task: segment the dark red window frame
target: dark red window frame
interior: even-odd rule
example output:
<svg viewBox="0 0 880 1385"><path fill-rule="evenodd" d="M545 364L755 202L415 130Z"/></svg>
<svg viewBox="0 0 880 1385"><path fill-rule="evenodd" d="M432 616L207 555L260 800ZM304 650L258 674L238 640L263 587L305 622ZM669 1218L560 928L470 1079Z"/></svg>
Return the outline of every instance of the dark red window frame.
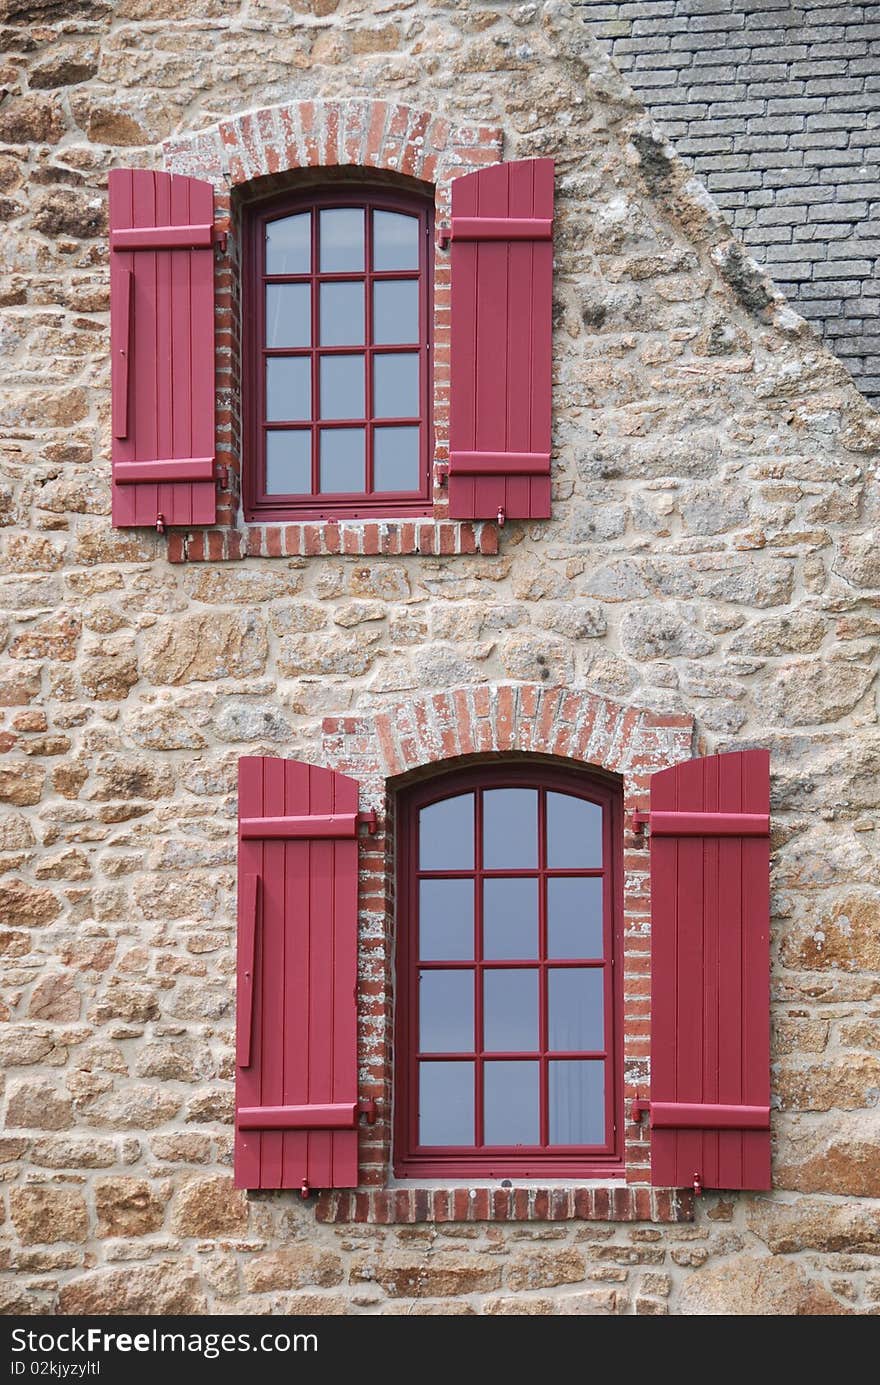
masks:
<svg viewBox="0 0 880 1385"><path fill-rule="evenodd" d="M614 1177L623 1176L622 914L622 799L616 780L592 772L541 763L493 762L445 773L401 791L398 798L397 953L395 1036L395 1130L394 1171L397 1176L507 1176ZM418 1141L418 975L421 968L418 943L418 888L421 875L434 876L457 877L603 876L603 896L606 1142L604 1146L502 1147L420 1147ZM546 843L546 792L558 791L599 804L603 810L603 864L601 870L548 869L543 847L537 869L483 871L477 839L474 871L420 872L418 857L418 815L421 808L459 794L490 789L532 787L539 791L539 834ZM544 973L561 962L547 957L545 905L546 890L539 889L540 937L539 958L482 962L479 950L472 961L434 963L439 967L474 967L477 997L484 967L511 966L541 968L541 1063L545 1071L548 1059ZM544 1130L547 1122L547 1081L541 1080L541 1117ZM475 939L481 938L481 890L476 891ZM478 1052L453 1056L476 1061L478 1072L482 1061ZM481 817L479 806L475 818L475 837L479 837ZM493 1052L486 1055L490 1061L511 1056Z"/></svg>
<svg viewBox="0 0 880 1385"><path fill-rule="evenodd" d="M245 520L321 519L431 515L431 463L433 456L432 402L433 266L433 203L430 194L362 182L348 182L304 190L243 208L242 306L243 494ZM339 493L282 496L266 494L266 432L273 427L287 428L290 424L266 422L264 359L269 355L312 357L312 418L312 465L315 472L318 428L366 428L366 476L372 476L372 423L412 425L414 419L372 418L372 358L379 353L397 353L417 350L420 358L419 401L419 492ZM321 421L318 417L318 356L350 355L363 349L367 359L365 418ZM365 347L323 346L318 345L318 287L323 281L348 282L366 280ZM366 242L364 271L319 273L317 254L318 211L343 206L365 208ZM419 342L388 345L372 344L372 285L374 281L408 279L419 281ZM311 347L267 348L265 344L265 284L307 283L311 285ZM312 211L312 269L308 275L265 275L265 228L269 222L304 211ZM399 212L419 217L419 271L372 270L372 210Z"/></svg>

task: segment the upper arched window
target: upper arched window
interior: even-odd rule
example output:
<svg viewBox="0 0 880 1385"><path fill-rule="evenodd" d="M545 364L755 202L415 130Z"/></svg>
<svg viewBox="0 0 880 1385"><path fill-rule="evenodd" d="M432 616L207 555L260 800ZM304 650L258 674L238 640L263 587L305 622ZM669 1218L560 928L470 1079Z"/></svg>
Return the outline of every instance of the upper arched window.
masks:
<svg viewBox="0 0 880 1385"><path fill-rule="evenodd" d="M385 186L347 185L315 190L252 206L246 212L242 287L245 511L248 517L353 517L372 514L426 513L429 505L430 409L430 202L424 197Z"/></svg>
<svg viewBox="0 0 880 1385"><path fill-rule="evenodd" d="M537 762L494 762L423 783L401 795L399 836L396 1139L396 1172L510 1175L611 1173L619 1165L619 1074L615 1014L619 1007L615 971L619 909L619 798L609 779Z"/></svg>

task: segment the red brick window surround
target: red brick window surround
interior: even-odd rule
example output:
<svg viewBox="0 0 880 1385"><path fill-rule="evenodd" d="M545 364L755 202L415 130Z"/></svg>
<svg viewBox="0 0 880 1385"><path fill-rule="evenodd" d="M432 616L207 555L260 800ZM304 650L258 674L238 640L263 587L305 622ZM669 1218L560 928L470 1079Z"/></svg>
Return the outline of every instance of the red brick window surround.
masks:
<svg viewBox="0 0 880 1385"><path fill-rule="evenodd" d="M436 776L401 794L397 814L397 956L395 1173L401 1176L613 1176L622 1173L619 1012L620 888L622 839L618 784L580 770L519 760L488 762Z"/></svg>
<svg viewBox="0 0 880 1385"><path fill-rule="evenodd" d="M632 813L647 808L649 776L694 754L692 718L617 704L585 689L548 688L542 685L497 683L407 697L371 712L325 719L318 761L359 780L362 809L377 811L377 832L361 839L359 898L360 957L358 987L360 1096L376 1101L376 1123L360 1128L360 1189L320 1193L315 1208L320 1221L389 1223L476 1220L689 1220L694 1213L691 1194L650 1187L648 1131L630 1116L631 1099L645 1093L650 1084L650 902L647 842L632 826ZM398 1177L395 1172L394 1116L400 1105L394 1063L395 1012L399 1003L397 953L406 921L398 874L401 804L424 783L439 784L441 773L491 768L514 760L543 774L549 765L583 785L610 781L620 793L620 815L616 829L620 858L617 1024L619 1040L620 1159L616 1171L566 1172L550 1167L534 1174L491 1175L483 1169L467 1173Z"/></svg>
<svg viewBox="0 0 880 1385"><path fill-rule="evenodd" d="M241 292L243 286L245 207L312 188L360 183L385 186L389 194L428 198L427 215L438 227L448 223L451 181L502 159L502 132L498 127L454 124L441 114L382 100L299 101L246 113L190 135L176 136L163 146L164 169L212 182L218 231L228 231L225 247L221 236L215 259L217 367L216 429L218 466L227 479L218 492L217 522L213 527L169 532L167 553L171 562L239 560L251 556L377 555L498 553L498 531L495 522L450 521L443 471L448 458L450 282L448 253L431 245L426 261L425 290L433 304L426 336L431 346L430 392L425 404L424 469L424 493L370 514L364 505L335 504L331 518L308 514L308 508L262 510L248 490L242 466L248 447L248 420L242 409L242 361L248 345L242 337Z"/></svg>

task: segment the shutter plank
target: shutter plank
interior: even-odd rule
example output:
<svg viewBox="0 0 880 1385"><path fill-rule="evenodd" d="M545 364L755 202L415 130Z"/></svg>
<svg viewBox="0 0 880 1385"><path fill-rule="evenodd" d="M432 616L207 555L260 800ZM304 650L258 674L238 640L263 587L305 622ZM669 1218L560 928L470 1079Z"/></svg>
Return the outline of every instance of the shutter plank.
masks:
<svg viewBox="0 0 880 1385"><path fill-rule="evenodd" d="M454 448L476 452L476 411L477 343L480 325L477 313L478 265L478 244L471 242L453 246L451 253L452 271L450 349L451 361L450 405L450 452ZM449 482L450 516L476 516L476 484L473 474L455 478L450 473ZM454 206L464 215L475 217L477 212L478 184L474 177L463 177L453 183Z"/></svg>
<svg viewBox="0 0 880 1385"><path fill-rule="evenodd" d="M715 864L714 897L717 901L717 928L712 955L706 955L707 972L724 978L724 984L706 988L707 1007L713 1020L714 1051L708 1054L707 1080L704 1099L721 1103L739 1101L743 1090L742 1037L747 1027L742 1022L744 1000L742 982L744 905L742 879L744 842L735 836L705 839L704 852ZM705 1139L707 1174L716 1186L740 1186L743 1177L741 1138L736 1130L720 1132ZM713 807L740 799L741 764L736 757L715 757L707 764L704 803Z"/></svg>
<svg viewBox="0 0 880 1385"><path fill-rule="evenodd" d="M553 161L544 159L498 164L454 181L452 192L452 299L449 504L452 518L496 518L500 511L509 518L543 518L550 514L551 365L552 343L552 244L546 233L553 221ZM530 453L540 465L527 473L521 458ZM503 456L510 456L510 466L503 467Z"/></svg>
<svg viewBox="0 0 880 1385"><path fill-rule="evenodd" d="M679 855L677 884L679 919L676 985L679 1001L677 1031L678 1059L674 1096L681 1102L699 1102L702 1098L704 1022L704 994L702 986L694 984L703 971L704 921L711 914L714 902L709 892L708 866L702 840L690 838L679 843ZM677 1147L677 1165L689 1171L684 1181L691 1184L694 1174L702 1171L702 1137L698 1132L682 1131L672 1135ZM698 796L702 789L704 767L698 759L683 766L674 791L680 796Z"/></svg>
<svg viewBox="0 0 880 1385"><path fill-rule="evenodd" d="M749 1019L743 1037L743 1090L757 1101L770 1100L769 1069L770 1041L769 986L770 911L769 829L768 836L762 840L756 838L742 842L743 882L748 882L743 909L744 956L743 961L743 1012ZM746 755L741 762L743 810L750 812L761 812L769 809L769 753L758 751ZM742 1135L743 1186L750 1188L769 1188L771 1184L771 1144L769 1136L755 1131Z"/></svg>
<svg viewBox="0 0 880 1385"><path fill-rule="evenodd" d="M276 956L276 974L272 979L273 1013L277 1013L270 1080L264 1088L264 1104L278 1107L310 1102L313 1097L308 1085L307 1067L310 1033L309 949L313 918L311 843L307 839L287 840L270 836L265 844L278 878L277 920L280 934ZM311 813L309 789L310 767L299 762L278 759L265 762L273 786L264 805L265 813L280 816ZM272 1186L291 1187L298 1171L297 1187L308 1174L309 1132L302 1128L267 1135L272 1153Z"/></svg>
<svg viewBox="0 0 880 1385"><path fill-rule="evenodd" d="M332 963L332 942L336 922L333 910L334 849L331 841L321 838L304 843L298 850L309 853L308 886L310 927L304 971L308 977L308 1004L305 1008L308 1033L303 1049L307 1100L311 1103L325 1103L331 1100L331 1085L328 1076L333 1039L330 967ZM330 1135L324 1130L313 1130L306 1134L306 1176L309 1186L319 1187L330 1186L332 1179ZM328 776L319 774L313 766L303 766L307 777L309 813L322 816L332 814L333 804L332 780Z"/></svg>
<svg viewBox="0 0 880 1385"><path fill-rule="evenodd" d="M331 1097L337 1101L358 1088L357 1055L358 1046L357 985L359 864L357 837L350 840L330 843L334 858L333 882L334 900L334 925L329 962L330 1001L334 1018L330 1069L329 1073ZM356 1128L353 1134L345 1138L338 1136L332 1142L331 1186L354 1186L358 1180L358 1142ZM336 776L334 782L336 797L333 810L358 811L358 787L352 780Z"/></svg>
<svg viewBox="0 0 880 1385"><path fill-rule="evenodd" d="M264 961L261 983L264 999L261 1106L281 1106L285 1104L284 1070L289 1028L295 1023L298 1006L290 1016L285 1011L285 995L288 978L295 978L295 953L302 945L302 935L309 925L306 909L295 907L294 882L288 871L288 857L284 843L268 839L263 846L265 865L263 877L266 882L264 914ZM283 1169L285 1136L281 1131L269 1130L261 1135L261 1188L280 1188L284 1186ZM283 812L288 808L285 791L285 762L279 759L266 758L263 763L263 812L268 813L271 805Z"/></svg>
<svg viewBox="0 0 880 1385"><path fill-rule="evenodd" d="M548 453L548 465L544 476L530 479L530 514L535 517L549 517L551 513L551 485L549 459L552 443L552 333L553 246L551 240L532 246L531 309L531 367L532 387L530 392L531 410L530 449ZM552 219L554 199L554 166L552 160L544 159L533 162L532 213L545 210Z"/></svg>
<svg viewBox="0 0 880 1385"><path fill-rule="evenodd" d="M508 370L510 355L509 248L506 242L477 244L477 303L476 308L477 354L476 397L477 402L475 445L477 451L490 451L496 439L502 439L505 451L507 442ZM478 179L478 211L481 216L505 215L507 211L509 184L509 167L500 163L486 169ZM477 514L494 516L504 507L506 496L506 481L494 476L475 477L474 500Z"/></svg>
<svg viewBox="0 0 880 1385"><path fill-rule="evenodd" d="M155 400L156 420L156 457L168 458L175 456L173 395L176 382L175 367L176 325L172 303L172 256L170 252L148 251L156 266L156 396ZM167 226L172 221L171 198L171 178L158 178L153 174L156 187L156 223ZM159 482L156 487L156 507L167 523L170 517L173 488L168 482Z"/></svg>
<svg viewBox="0 0 880 1385"><path fill-rule="evenodd" d="M508 289L510 305L506 436L508 450L532 451L533 423L536 339L534 319L537 251L541 248L540 243L513 239L508 248ZM508 214L512 219L528 218L534 209L535 189L535 161L509 164ZM512 473L507 478L503 505L508 514L538 515L538 508L533 505L532 478Z"/></svg>
<svg viewBox="0 0 880 1385"><path fill-rule="evenodd" d="M189 281L191 321L190 337L191 407L189 414L191 429L190 447L194 456L216 455L215 342L214 324L215 310L214 271L214 249L210 246L195 253L177 252L186 261ZM216 512L216 483L212 481L195 485L187 498L191 518L183 522L195 524L214 524ZM194 222L214 222L213 190L210 184L187 178L190 201L190 216Z"/></svg>
<svg viewBox="0 0 880 1385"><path fill-rule="evenodd" d="M236 1075L236 1105L247 1107L259 1106L261 1099L261 1081L260 1068L264 1046L263 1027L263 979L265 949L265 929L261 929L254 946L254 976L249 998L252 1007L250 1064L245 1068L239 1068ZM248 1000L247 990L240 985L249 961L250 941L247 925L248 891L241 884L246 879L264 877L262 842L240 840L239 847L238 946L237 971L239 980L238 1007ZM242 1133L237 1130L235 1145L236 1182L238 1186L256 1188L261 1186L261 1169L260 1164L261 1136L257 1133ZM262 761L249 757L239 761L239 813L259 813L262 809ZM266 908L265 885L261 907Z"/></svg>
<svg viewBox="0 0 880 1385"><path fill-rule="evenodd" d="M167 456L159 451L158 420L159 365L158 356L159 279L156 254L146 251L143 256L132 254L131 262L135 272L135 298L133 363L133 419L131 460ZM136 170L133 176L133 224L156 224L159 212L156 200L155 175L148 170ZM144 487L137 486L134 491L134 525L155 525L158 509L158 486L147 483Z"/></svg>
<svg viewBox="0 0 880 1385"><path fill-rule="evenodd" d="M171 457L194 457L192 372L193 354L191 263L192 257L185 248L163 256L169 265L170 341L168 414L171 430ZM161 498L166 504L165 514L173 516L171 522L189 525L193 523L192 489L188 486L178 499L174 484L161 487ZM191 220L190 185L182 179L172 178L170 186L170 208L169 225L189 224Z"/></svg>
<svg viewBox="0 0 880 1385"><path fill-rule="evenodd" d="M687 1186L697 1177L704 1187L761 1189L770 1187L770 1124L759 1125L755 1113L769 1110L769 757L766 751L754 750L688 761L651 777L652 999L652 1181L657 1185ZM653 837L655 810L664 829ZM763 836L757 835L756 822L768 823ZM680 836L672 835L677 820L685 828ZM741 814L742 834L734 835L736 820ZM659 1118L677 1110L679 1119ZM701 820L706 835L696 835Z"/></svg>

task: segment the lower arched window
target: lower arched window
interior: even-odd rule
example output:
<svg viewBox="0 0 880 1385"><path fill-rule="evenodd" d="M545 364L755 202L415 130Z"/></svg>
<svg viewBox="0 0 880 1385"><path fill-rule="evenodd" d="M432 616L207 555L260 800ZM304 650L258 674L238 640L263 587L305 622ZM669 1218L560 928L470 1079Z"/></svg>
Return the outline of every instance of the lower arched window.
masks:
<svg viewBox="0 0 880 1385"><path fill-rule="evenodd" d="M619 795L614 779L544 762L523 760L456 770L402 791L399 801L396 1050L396 1171L399 1175L594 1176L620 1171L620 1076L617 1032L620 904Z"/></svg>

